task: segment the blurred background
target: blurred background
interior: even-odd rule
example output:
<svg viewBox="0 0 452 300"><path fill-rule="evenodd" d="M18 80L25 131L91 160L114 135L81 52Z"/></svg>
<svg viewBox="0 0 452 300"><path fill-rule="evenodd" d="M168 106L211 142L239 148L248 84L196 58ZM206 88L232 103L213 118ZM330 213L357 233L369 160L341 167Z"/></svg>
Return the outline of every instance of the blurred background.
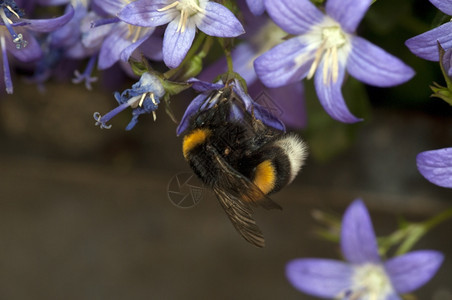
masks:
<svg viewBox="0 0 452 300"><path fill-rule="evenodd" d="M112 91L99 82L91 92L80 86L55 81L47 83L45 93L39 93L37 87L26 82L17 70L14 95L0 98L0 299L314 299L295 290L285 278L284 267L289 260L300 257L339 258L338 246L313 234L319 226L311 212L320 210L341 216L345 208L356 198L363 198L370 211L377 235L387 235L397 228L398 220L423 221L451 207L452 190L435 186L421 176L416 167L416 155L422 151L452 146L452 108L441 100L430 98L429 84L435 81L444 85L437 63L424 61L411 54L403 44L405 40L434 26L431 21L442 17L428 1L376 1L360 28L360 34L400 58L417 70L417 76L408 83L392 89L378 89L365 86L349 77L343 89L352 113L366 120L360 124L346 125L331 120L319 105L310 82L306 84L307 127L296 131L308 142L311 151L306 165L293 184L271 197L283 207L283 211L256 210L255 217L266 238L266 248L258 249L248 244L237 234L213 195L202 189L197 207L185 209L174 206L169 196L175 175L191 173L181 154L181 138L175 135L177 125L160 109L155 123L150 115L142 115L138 124L131 132L123 131L131 116L128 111L113 119L111 130L101 130L94 126L93 112L99 111L103 114L116 106ZM419 299L452 300L452 263L451 220L430 231L413 249L437 249L446 254L446 260L434 279L414 294ZM192 94L187 92L171 102L176 117L180 118ZM128 88L133 81L127 80L116 86L117 90ZM188 193L186 186L180 193Z"/></svg>

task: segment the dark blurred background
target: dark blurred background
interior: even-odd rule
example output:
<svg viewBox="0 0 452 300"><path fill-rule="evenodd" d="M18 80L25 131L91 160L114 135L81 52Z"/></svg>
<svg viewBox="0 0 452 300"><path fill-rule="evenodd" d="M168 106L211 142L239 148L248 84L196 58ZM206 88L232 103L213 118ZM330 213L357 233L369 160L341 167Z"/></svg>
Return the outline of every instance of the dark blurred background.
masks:
<svg viewBox="0 0 452 300"><path fill-rule="evenodd" d="M310 83L306 84L308 127L297 132L307 140L311 152L306 165L293 184L271 197L283 206L283 212L256 210L255 216L266 237L267 246L260 250L246 243L235 231L213 195L203 190L200 203L195 208L183 209L174 206L167 195L171 180L178 174L191 174L181 154L181 138L175 135L176 126L161 108L154 123L149 115L142 115L138 124L131 132L124 131L131 112L124 112L111 121L111 130L101 130L94 126L93 111L105 113L116 105L111 92L98 83L92 92L68 83L48 82L45 94L18 76L14 77L15 93L0 99L0 299L313 299L296 291L285 278L284 267L289 260L299 257L339 258L338 246L313 234L318 225L312 216L313 209L340 215L355 198L362 198L370 210L377 235L387 235L396 228L401 217L409 221L422 221L451 207L452 190L435 186L420 176L415 163L416 155L422 151L452 146L452 108L438 99L429 98L429 85L433 81L444 84L437 63L422 61L410 53L403 44L406 39L429 29L438 17L437 10L427 1L388 1L378 0L360 26L360 34L401 58L418 71L416 77L407 84L391 89L378 89L364 86L350 77L343 90L352 112L366 120L360 124L346 125L331 120L321 108ZM452 300L452 263L451 220L433 229L416 245L414 249L436 249L446 254L446 260L435 278L415 293L417 299ZM186 93L171 104L179 119L192 94ZM127 88L134 81L125 81L119 90Z"/></svg>

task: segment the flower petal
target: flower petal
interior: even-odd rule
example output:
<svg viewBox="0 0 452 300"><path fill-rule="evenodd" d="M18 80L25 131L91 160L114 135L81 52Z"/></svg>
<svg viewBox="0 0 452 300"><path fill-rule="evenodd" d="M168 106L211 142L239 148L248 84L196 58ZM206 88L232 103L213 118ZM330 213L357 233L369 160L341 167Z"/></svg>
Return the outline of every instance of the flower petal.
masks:
<svg viewBox="0 0 452 300"><path fill-rule="evenodd" d="M92 1L94 6L100 9L105 13L106 13L111 16L116 16L117 13L124 7L126 2L115 0L94 0Z"/></svg>
<svg viewBox="0 0 452 300"><path fill-rule="evenodd" d="M66 9L65 14L59 17L51 19L39 19L35 20L31 19L20 19L26 23L25 27L33 31L42 32L50 32L55 30L61 27L67 23L71 20L74 14L74 10L72 6L68 6Z"/></svg>
<svg viewBox="0 0 452 300"><path fill-rule="evenodd" d="M326 11L329 16L333 18L340 23L342 28L346 31L350 33L354 32L364 16L373 0L328 0L326 3Z"/></svg>
<svg viewBox="0 0 452 300"><path fill-rule="evenodd" d="M234 15L234 14L225 7L215 2L209 1L205 7L205 13L200 17L198 13L195 18L194 16L196 26L202 31L207 34L211 36L224 37L235 37L240 35L245 32L243 27L238 19Z"/></svg>
<svg viewBox="0 0 452 300"><path fill-rule="evenodd" d="M296 63L296 58L308 51L309 45L302 42L299 38L295 37L276 46L258 57L254 62L255 70L260 80L268 87L278 87L301 80L306 76L309 70L311 62L313 61L314 57L305 60L303 64ZM310 55L306 53L308 57Z"/></svg>
<svg viewBox="0 0 452 300"><path fill-rule="evenodd" d="M429 0L431 3L444 13L450 16L452 15L452 0Z"/></svg>
<svg viewBox="0 0 452 300"><path fill-rule="evenodd" d="M251 12L255 15L259 15L263 14L265 10L264 1L265 0L246 0L248 6Z"/></svg>
<svg viewBox="0 0 452 300"><path fill-rule="evenodd" d="M165 31L163 42L163 59L165 63L168 67L173 68L177 67L182 62L191 46L196 33L196 29L195 25L188 20L186 29L183 33L178 29L179 17L173 21L169 23Z"/></svg>
<svg viewBox="0 0 452 300"><path fill-rule="evenodd" d="M5 35L6 41L6 45L7 49L14 57L20 61L25 62L29 62L34 61L38 59L42 56L42 51L40 46L35 37L31 33L27 31L22 29L18 29L17 32L23 34L24 40L28 42L27 46L20 49L17 49L15 44L13 43L11 35Z"/></svg>
<svg viewBox="0 0 452 300"><path fill-rule="evenodd" d="M348 264L340 261L324 259L297 259L288 263L286 267L286 275L292 285L302 292L319 297L334 298L340 293L345 290L351 285L352 267Z"/></svg>
<svg viewBox="0 0 452 300"><path fill-rule="evenodd" d="M138 26L149 27L154 27L166 24L170 22L180 15L179 10L175 9L171 9L160 11L156 10L162 8L168 5L168 0L158 0L154 1L146 0L138 0L131 3L124 7L117 15L120 19L127 23Z"/></svg>
<svg viewBox="0 0 452 300"><path fill-rule="evenodd" d="M348 207L342 219L341 240L341 247L344 257L350 262L355 264L372 263L380 263L380 258L378 252L378 247L374 231L369 214L362 200L357 199Z"/></svg>
<svg viewBox="0 0 452 300"><path fill-rule="evenodd" d="M327 113L334 119L341 122L346 123L353 123L358 122L362 120L354 116L349 110L346 104L342 94L341 89L344 78L345 67L339 64L337 81L325 84L324 78L322 70L323 70L324 61L323 59L317 70L314 78L314 82L317 94L320 102Z"/></svg>
<svg viewBox="0 0 452 300"><path fill-rule="evenodd" d="M429 250L425 250L423 251L414 251L398 257L393 258L385 262L385 268L388 275L395 290L400 294L409 293L417 289L429 281L434 276L444 260L444 255L440 252Z"/></svg>
<svg viewBox="0 0 452 300"><path fill-rule="evenodd" d="M261 82L257 81L248 86L249 93L256 102L270 111L288 127L297 129L305 127L307 123L307 120L304 97L304 87L302 82L298 82L277 88L266 88Z"/></svg>
<svg viewBox="0 0 452 300"><path fill-rule="evenodd" d="M195 78L191 78L187 80L187 83L192 84L192 88L197 91L200 92L205 92L214 90L218 90L224 88L224 84L220 81L216 83L206 82L208 81L199 80Z"/></svg>
<svg viewBox="0 0 452 300"><path fill-rule="evenodd" d="M431 30L421 34L409 39L404 43L409 48L411 52L420 57L427 60L435 61L439 61L438 41L444 49L452 48L452 22L448 22L444 24Z"/></svg>
<svg viewBox="0 0 452 300"><path fill-rule="evenodd" d="M347 63L347 70L352 76L363 82L374 86L383 87L398 85L411 79L415 74L414 70L402 62L402 61L366 40L356 36L351 39L352 49L349 55Z"/></svg>
<svg viewBox="0 0 452 300"><path fill-rule="evenodd" d="M324 14L308 0L266 0L264 3L268 13L274 22L284 30L289 33L298 35L306 32L310 30L312 26L321 23L324 17Z"/></svg>
<svg viewBox="0 0 452 300"><path fill-rule="evenodd" d="M177 136L178 136L185 131L189 127L189 123L191 116L195 114L199 110L201 106L205 101L208 96L207 92L206 94L201 94L192 100L185 111L185 112L177 128L176 132Z"/></svg>
<svg viewBox="0 0 452 300"><path fill-rule="evenodd" d="M435 184L439 186L448 188L452 188L452 148L442 148L444 149L432 150L428 151L418 154L417 159L417 166L419 171L426 179Z"/></svg>
<svg viewBox="0 0 452 300"><path fill-rule="evenodd" d="M140 45L140 50L143 54L143 55L152 60L157 61L162 61L163 59L163 54L162 50L163 40L160 36L154 36L152 35Z"/></svg>
<svg viewBox="0 0 452 300"><path fill-rule="evenodd" d="M99 56L98 67L101 70L107 69L117 62L120 58L120 55L123 50L131 44L131 41L128 40L129 31L127 26L120 26L125 23L118 23L110 32L105 39L100 50Z"/></svg>
<svg viewBox="0 0 452 300"><path fill-rule="evenodd" d="M153 32L153 30L149 30L149 31L141 35L139 39L132 43L123 50L120 54L120 59L125 62L129 62L128 61L134 51L146 41L150 36ZM160 54L161 52L162 42L161 44L160 42ZM159 53L157 53L156 57L158 57Z"/></svg>

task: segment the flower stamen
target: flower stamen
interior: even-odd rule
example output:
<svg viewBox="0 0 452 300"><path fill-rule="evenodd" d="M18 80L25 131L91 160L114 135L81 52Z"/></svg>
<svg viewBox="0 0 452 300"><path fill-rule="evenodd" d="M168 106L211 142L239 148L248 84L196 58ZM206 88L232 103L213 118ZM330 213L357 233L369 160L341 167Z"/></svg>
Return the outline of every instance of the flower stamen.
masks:
<svg viewBox="0 0 452 300"><path fill-rule="evenodd" d="M0 18L2 19L5 26L9 32L12 37L12 40L14 44L15 44L17 49L20 49L26 47L28 43L25 39L24 41L23 35L21 33L17 34L14 30L12 26L10 26L14 23L7 17L5 12L2 6L0 6ZM12 10L9 6L5 6L8 10L12 12L15 16L18 16L18 14Z"/></svg>

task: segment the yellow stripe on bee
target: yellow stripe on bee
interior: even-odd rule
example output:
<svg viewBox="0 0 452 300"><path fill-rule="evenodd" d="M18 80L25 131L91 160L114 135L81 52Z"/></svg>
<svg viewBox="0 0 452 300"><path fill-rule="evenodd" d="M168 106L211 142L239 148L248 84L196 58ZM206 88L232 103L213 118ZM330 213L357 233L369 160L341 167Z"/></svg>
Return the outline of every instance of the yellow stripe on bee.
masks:
<svg viewBox="0 0 452 300"><path fill-rule="evenodd" d="M197 146L203 143L204 143L207 138L211 133L210 130L206 129L196 129L184 137L183 142L183 154L186 159L188 154L191 150L192 150Z"/></svg>
<svg viewBox="0 0 452 300"><path fill-rule="evenodd" d="M275 185L276 179L276 171L270 160L265 160L256 167L254 180L253 181L256 186L258 186L261 191L265 194L267 194L271 191L272 191Z"/></svg>

